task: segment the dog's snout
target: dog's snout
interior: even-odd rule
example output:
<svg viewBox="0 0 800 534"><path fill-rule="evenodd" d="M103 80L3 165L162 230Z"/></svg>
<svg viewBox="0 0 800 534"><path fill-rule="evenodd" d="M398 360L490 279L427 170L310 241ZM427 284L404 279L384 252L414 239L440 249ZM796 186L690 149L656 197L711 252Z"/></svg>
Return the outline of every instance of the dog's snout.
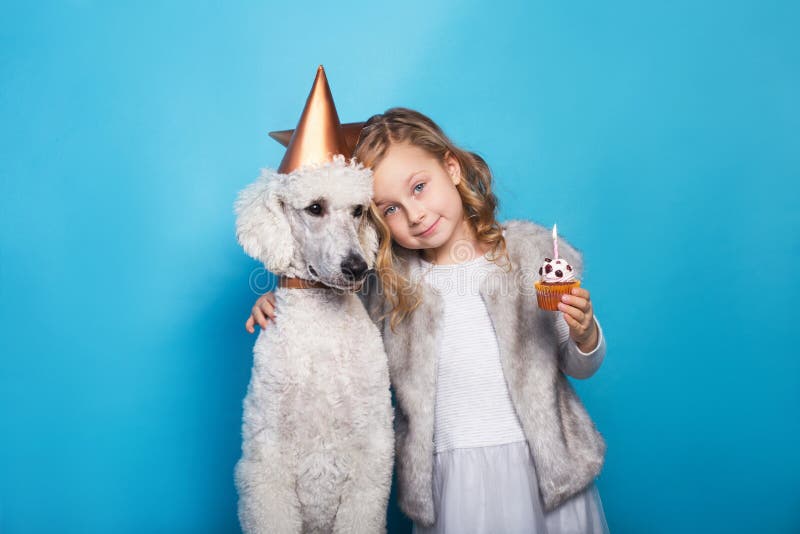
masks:
<svg viewBox="0 0 800 534"><path fill-rule="evenodd" d="M355 281L360 280L364 277L368 269L367 262L359 255L351 253L342 261L341 266L342 272L347 279Z"/></svg>

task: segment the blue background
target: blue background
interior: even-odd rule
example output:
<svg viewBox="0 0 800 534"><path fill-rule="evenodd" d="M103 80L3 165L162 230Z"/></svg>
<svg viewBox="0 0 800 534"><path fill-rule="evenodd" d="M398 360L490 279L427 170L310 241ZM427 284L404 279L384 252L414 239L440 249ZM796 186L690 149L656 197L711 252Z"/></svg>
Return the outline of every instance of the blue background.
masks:
<svg viewBox="0 0 800 534"><path fill-rule="evenodd" d="M610 346L605 363L595 377L574 383L610 448L598 483L612 532L796 532L800 527L798 292L798 186L800 175L800 47L796 36L797 2L672 2L479 2L325 3L311 9L305 3L121 2L4 3L0 20L0 522L1 532L237 532L232 468L239 456L241 413L255 338L242 327L256 297L249 280L259 267L236 244L232 204L238 191L282 158L282 148L265 134L272 129L294 128L319 63L325 65L341 119L354 122L396 104L429 113L461 146L481 153L495 170L502 219L528 218L559 229L586 257L586 280ZM409 523L391 506L390 530L403 533Z"/></svg>

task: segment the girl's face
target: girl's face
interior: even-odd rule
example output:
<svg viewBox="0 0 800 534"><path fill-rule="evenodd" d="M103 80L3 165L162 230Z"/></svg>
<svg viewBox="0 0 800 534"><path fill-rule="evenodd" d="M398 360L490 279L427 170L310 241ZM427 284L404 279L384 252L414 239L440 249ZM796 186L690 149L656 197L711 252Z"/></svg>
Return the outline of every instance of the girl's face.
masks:
<svg viewBox="0 0 800 534"><path fill-rule="evenodd" d="M465 232L464 212L461 198L455 186L461 180L460 167L455 159L449 155L443 163L424 150L408 143L391 144L379 165L373 167L374 185L374 200L379 212L389 228L394 241L401 246L410 249L433 249L433 257L439 256L440 251L449 251L456 240L463 237Z"/></svg>

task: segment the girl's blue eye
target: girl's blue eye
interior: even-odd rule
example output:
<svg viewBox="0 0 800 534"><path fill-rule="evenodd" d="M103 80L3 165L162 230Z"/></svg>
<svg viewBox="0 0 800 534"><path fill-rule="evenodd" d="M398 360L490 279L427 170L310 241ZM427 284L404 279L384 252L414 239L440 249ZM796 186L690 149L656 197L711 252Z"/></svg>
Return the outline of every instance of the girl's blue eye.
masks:
<svg viewBox="0 0 800 534"><path fill-rule="evenodd" d="M390 215L389 210L391 210L395 208L395 206L390 206L384 211L384 215Z"/></svg>
<svg viewBox="0 0 800 534"><path fill-rule="evenodd" d="M415 186L414 189L415 191L420 192L424 189L425 183L423 182L421 182ZM422 186L422 189L419 188Z"/></svg>

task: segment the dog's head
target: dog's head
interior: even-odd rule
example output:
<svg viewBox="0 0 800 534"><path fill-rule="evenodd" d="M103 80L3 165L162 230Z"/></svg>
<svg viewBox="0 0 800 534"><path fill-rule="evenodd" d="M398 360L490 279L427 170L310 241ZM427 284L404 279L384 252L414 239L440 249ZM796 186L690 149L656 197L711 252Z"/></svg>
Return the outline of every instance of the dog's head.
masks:
<svg viewBox="0 0 800 534"><path fill-rule="evenodd" d="M258 180L240 192L235 204L237 239L247 254L263 262L268 270L276 274L320 281L330 286L345 289L359 288L369 269L373 269L378 248L377 233L367 218L367 211L372 195L372 172L356 163L346 163L343 157L337 155L331 162L299 169L287 175L264 170Z"/></svg>

